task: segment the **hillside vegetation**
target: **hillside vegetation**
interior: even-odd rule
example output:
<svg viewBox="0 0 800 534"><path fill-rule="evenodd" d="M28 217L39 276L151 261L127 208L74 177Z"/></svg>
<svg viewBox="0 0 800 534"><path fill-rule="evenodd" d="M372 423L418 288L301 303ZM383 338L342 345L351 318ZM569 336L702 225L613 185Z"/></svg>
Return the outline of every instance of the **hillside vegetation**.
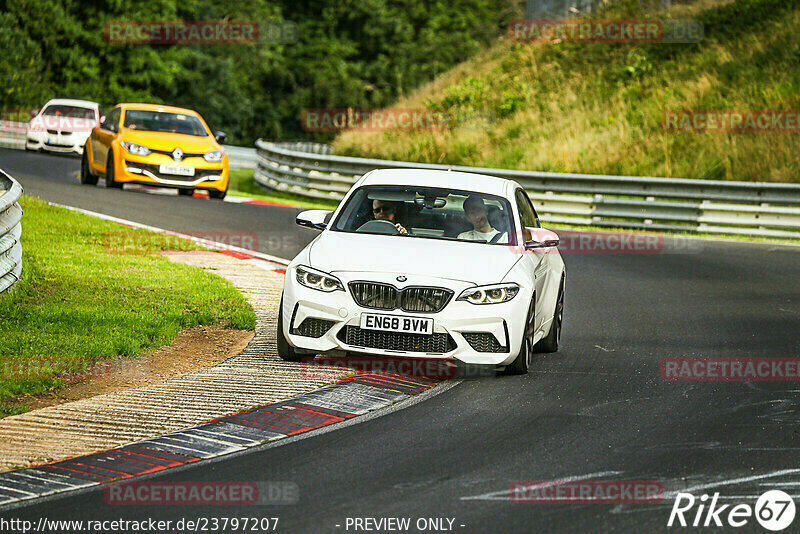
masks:
<svg viewBox="0 0 800 534"><path fill-rule="evenodd" d="M106 107L125 101L161 103L193 108L201 113L213 129L226 131L232 144L252 145L255 138L286 139L309 137L300 126L301 111L306 108L381 107L487 47L521 11L521 0L343 0L331 3L318 0L203 0L130 3L108 0L81 2L61 0L0 1L0 45L4 53L0 63L0 107L4 110L41 107L45 100L57 96L94 100ZM265 32L258 44L113 44L103 34L108 24L177 21L216 21L251 21L288 31Z"/></svg>
<svg viewBox="0 0 800 534"><path fill-rule="evenodd" d="M456 117L473 117L446 131L345 132L334 143L337 153L391 159L546 171L787 182L800 181L800 133L673 132L665 129L666 110L800 110L800 0L739 0L724 2L708 0L681 6L655 16L699 19L705 26L705 38L696 44L622 44L566 42L513 43L507 36L496 41L490 50L461 64L394 105L401 108L418 107L452 112ZM595 16L601 19L653 18L635 2L623 1Z"/></svg>

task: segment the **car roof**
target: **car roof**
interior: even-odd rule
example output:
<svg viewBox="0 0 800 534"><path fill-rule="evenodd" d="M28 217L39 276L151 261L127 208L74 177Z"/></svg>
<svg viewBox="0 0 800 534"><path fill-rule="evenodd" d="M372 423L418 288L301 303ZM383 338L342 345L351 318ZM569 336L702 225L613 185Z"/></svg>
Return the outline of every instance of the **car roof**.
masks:
<svg viewBox="0 0 800 534"><path fill-rule="evenodd" d="M45 107L51 105L66 105L94 109L99 109L99 104L95 102L83 100L75 99L50 99L45 105Z"/></svg>
<svg viewBox="0 0 800 534"><path fill-rule="evenodd" d="M508 191L520 186L516 182L501 178L479 174L452 171L421 169L377 169L364 176L361 185L392 185L430 187L439 187L490 194L505 197Z"/></svg>
<svg viewBox="0 0 800 534"><path fill-rule="evenodd" d="M189 109L165 105L156 104L134 103L121 103L117 105L124 109L134 109L154 111L158 111L178 113L193 115L198 115L198 113Z"/></svg>

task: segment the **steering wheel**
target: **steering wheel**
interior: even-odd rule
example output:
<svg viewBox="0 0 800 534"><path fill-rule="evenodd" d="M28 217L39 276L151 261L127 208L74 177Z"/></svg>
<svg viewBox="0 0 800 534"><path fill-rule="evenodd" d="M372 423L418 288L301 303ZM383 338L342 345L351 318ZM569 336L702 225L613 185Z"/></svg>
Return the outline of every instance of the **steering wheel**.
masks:
<svg viewBox="0 0 800 534"><path fill-rule="evenodd" d="M400 231L396 228L395 223L385 220L374 219L367 222L360 226L355 232L362 233L385 234L390 235L399 235Z"/></svg>

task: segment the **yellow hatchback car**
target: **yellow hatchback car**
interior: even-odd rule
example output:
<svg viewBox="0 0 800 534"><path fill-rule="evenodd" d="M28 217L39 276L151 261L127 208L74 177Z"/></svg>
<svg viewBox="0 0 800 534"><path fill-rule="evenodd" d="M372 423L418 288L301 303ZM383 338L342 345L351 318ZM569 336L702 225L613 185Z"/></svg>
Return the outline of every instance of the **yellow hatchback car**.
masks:
<svg viewBox="0 0 800 534"><path fill-rule="evenodd" d="M207 190L211 198L223 199L226 195L229 181L229 158L220 143L224 141L226 135L220 131L213 135L202 117L193 110L159 105L126 103L117 105L105 117L101 124L93 129L84 147L80 176L81 184L96 185L99 177L105 177L107 187L120 188L126 183L177 188L180 195L192 195L195 189Z"/></svg>

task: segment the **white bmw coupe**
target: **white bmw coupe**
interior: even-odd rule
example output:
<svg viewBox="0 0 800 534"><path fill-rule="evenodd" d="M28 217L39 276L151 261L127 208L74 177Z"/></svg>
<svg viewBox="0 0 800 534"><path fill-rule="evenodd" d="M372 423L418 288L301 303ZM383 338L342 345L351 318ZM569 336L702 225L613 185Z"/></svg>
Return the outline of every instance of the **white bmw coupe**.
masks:
<svg viewBox="0 0 800 534"><path fill-rule="evenodd" d="M288 266L278 319L277 337L279 357L293 362L313 354L394 356L448 360L454 363L487 365L516 374L527 373L534 352L558 351L564 306L565 266L557 250L558 235L542 227L527 193L514 181L470 173L424 170L374 170L359 178L334 212L315 210L299 213L296 224L322 231Z"/></svg>

